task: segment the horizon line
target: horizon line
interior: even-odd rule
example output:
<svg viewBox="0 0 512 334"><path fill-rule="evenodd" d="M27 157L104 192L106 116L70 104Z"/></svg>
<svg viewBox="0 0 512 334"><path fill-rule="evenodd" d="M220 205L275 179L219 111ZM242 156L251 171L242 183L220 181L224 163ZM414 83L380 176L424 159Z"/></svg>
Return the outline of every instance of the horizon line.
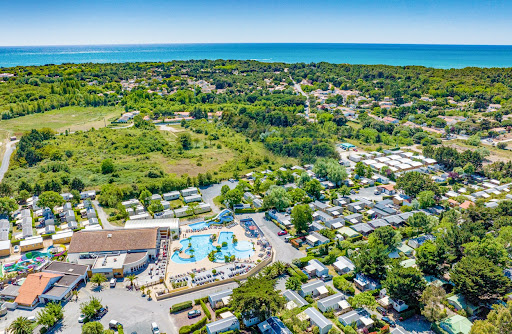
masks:
<svg viewBox="0 0 512 334"><path fill-rule="evenodd" d="M165 42L161 43L119 43L81 44L52 44L30 45L0 45L0 48L29 47L76 47L99 46L143 46L178 45L247 45L278 44L301 45L315 44L318 45L387 45L400 46L398 45L407 46L483 46L512 47L512 44L459 44L437 43L385 43L371 42L367 43L347 42Z"/></svg>

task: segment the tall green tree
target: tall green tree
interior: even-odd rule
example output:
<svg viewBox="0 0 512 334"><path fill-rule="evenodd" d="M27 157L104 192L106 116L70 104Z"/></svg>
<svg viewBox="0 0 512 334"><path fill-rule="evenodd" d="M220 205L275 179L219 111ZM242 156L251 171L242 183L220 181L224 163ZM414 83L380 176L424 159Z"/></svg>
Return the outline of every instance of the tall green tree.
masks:
<svg viewBox="0 0 512 334"><path fill-rule="evenodd" d="M509 290L512 285L509 279L504 276L502 269L484 257L466 257L461 259L453 268L449 274L457 292L465 296L470 303L477 305L483 302L495 299L500 298Z"/></svg>
<svg viewBox="0 0 512 334"><path fill-rule="evenodd" d="M445 264L447 257L446 250L440 246L436 243L428 241L416 249L416 263L418 267L424 274L429 275L439 276L443 274L446 270Z"/></svg>
<svg viewBox="0 0 512 334"><path fill-rule="evenodd" d="M231 305L234 311L241 314L246 319L257 317L262 321L270 316L275 314L283 308L285 304L285 300L278 290L275 289L275 280L269 278L264 276L259 276L255 277L249 277L247 281L243 282L240 282L238 287L234 289L231 299Z"/></svg>
<svg viewBox="0 0 512 334"><path fill-rule="evenodd" d="M385 245L381 242L375 242L372 246L366 245L362 246L353 259L354 264L357 272L359 272L374 278L378 278L379 279L384 277L386 272L386 267L390 261L389 256L388 258L389 251Z"/></svg>
<svg viewBox="0 0 512 334"><path fill-rule="evenodd" d="M418 269L411 267L405 268L401 266L394 266L388 273L386 278L382 283L383 287L385 287L388 295L393 299L402 300L409 306L416 306L422 293L426 286L426 284L421 273Z"/></svg>
<svg viewBox="0 0 512 334"><path fill-rule="evenodd" d="M58 193L53 191L45 191L39 196L38 205L41 207L48 207L53 210L53 208L59 206L64 205L65 201L62 196Z"/></svg>
<svg viewBox="0 0 512 334"><path fill-rule="evenodd" d="M289 195L283 187L273 185L269 189L267 194L263 200L263 206L266 208L274 208L278 210L278 211L282 211L287 208L291 205L291 199Z"/></svg>
<svg viewBox="0 0 512 334"><path fill-rule="evenodd" d="M291 214L292 222L298 234L299 233L305 232L309 229L309 225L313 222L312 211L308 204L303 204L301 205L297 205L292 209Z"/></svg>
<svg viewBox="0 0 512 334"><path fill-rule="evenodd" d="M89 322L83 325L82 328L82 334L104 334L104 328L102 324L99 322L95 321L93 322Z"/></svg>

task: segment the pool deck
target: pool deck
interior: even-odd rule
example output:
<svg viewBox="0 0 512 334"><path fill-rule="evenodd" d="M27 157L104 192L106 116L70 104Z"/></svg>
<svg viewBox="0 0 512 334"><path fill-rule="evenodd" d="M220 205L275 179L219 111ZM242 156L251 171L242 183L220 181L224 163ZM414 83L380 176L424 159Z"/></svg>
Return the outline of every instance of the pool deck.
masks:
<svg viewBox="0 0 512 334"><path fill-rule="evenodd" d="M255 251L251 257L245 259L241 259L236 262L241 263L252 263L256 264L258 259L263 259L258 255L261 253L265 254L265 251L257 243L260 238L250 238L246 236L244 228L238 224L230 228L223 227L221 228L213 228L195 232L188 232L181 235L179 240L175 240L171 242L170 250L174 250L176 248L181 247L180 241L194 235L217 234L217 239L221 232L233 232L238 241L246 241L253 242L254 244ZM167 277L190 273L195 269L196 270L202 269L209 270L227 265L224 263L216 263L212 262L207 258L205 258L196 262L184 263L176 263L171 260L170 259L167 271Z"/></svg>

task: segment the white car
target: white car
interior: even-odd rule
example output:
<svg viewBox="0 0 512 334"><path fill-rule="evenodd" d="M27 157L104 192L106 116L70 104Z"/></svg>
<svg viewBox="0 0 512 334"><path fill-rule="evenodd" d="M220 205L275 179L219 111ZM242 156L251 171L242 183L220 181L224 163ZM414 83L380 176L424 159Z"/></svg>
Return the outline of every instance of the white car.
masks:
<svg viewBox="0 0 512 334"><path fill-rule="evenodd" d="M13 251L14 249L15 254L16 253L20 252L20 246L19 245L15 245Z"/></svg>
<svg viewBox="0 0 512 334"><path fill-rule="evenodd" d="M85 315L81 314L78 319L79 324L80 323L83 323L86 317Z"/></svg>
<svg viewBox="0 0 512 334"><path fill-rule="evenodd" d="M160 331L158 325L157 326L156 322L154 322L151 324L152 332L154 334L160 334Z"/></svg>

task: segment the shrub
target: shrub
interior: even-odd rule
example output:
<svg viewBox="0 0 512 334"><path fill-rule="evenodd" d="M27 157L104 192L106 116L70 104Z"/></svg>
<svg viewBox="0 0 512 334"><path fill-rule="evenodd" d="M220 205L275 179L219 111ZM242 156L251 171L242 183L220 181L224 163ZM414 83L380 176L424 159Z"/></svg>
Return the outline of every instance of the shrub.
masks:
<svg viewBox="0 0 512 334"><path fill-rule="evenodd" d="M229 311L231 311L231 308L229 307L225 307L215 310L215 315L217 316L222 313Z"/></svg>
<svg viewBox="0 0 512 334"><path fill-rule="evenodd" d="M203 310L208 319L212 319L211 313L204 302L201 299L200 301L201 307Z"/></svg>
<svg viewBox="0 0 512 334"><path fill-rule="evenodd" d="M208 302L208 297L202 297L204 298L195 299L194 301L194 305L199 305L202 300L204 303Z"/></svg>
<svg viewBox="0 0 512 334"><path fill-rule="evenodd" d="M351 283L344 278L345 277L337 276L339 277L334 277L333 282L334 287L339 290L345 293L349 294L354 295L355 291L355 290Z"/></svg>
<svg viewBox="0 0 512 334"><path fill-rule="evenodd" d="M179 311L193 307L192 306L192 301L188 301L180 303L179 303L172 306L170 310L171 313L179 312Z"/></svg>

